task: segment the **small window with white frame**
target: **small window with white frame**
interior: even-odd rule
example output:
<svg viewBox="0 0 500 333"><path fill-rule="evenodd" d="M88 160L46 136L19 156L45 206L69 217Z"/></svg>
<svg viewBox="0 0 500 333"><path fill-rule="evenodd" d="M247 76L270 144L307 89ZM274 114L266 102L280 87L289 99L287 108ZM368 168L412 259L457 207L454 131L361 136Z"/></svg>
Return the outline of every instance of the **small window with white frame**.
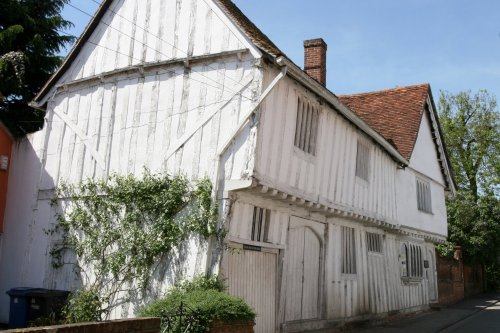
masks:
<svg viewBox="0 0 500 333"><path fill-rule="evenodd" d="M355 234L355 229L353 228L343 226L341 229L341 235L342 257L342 268L341 270L343 274L356 274L356 257Z"/></svg>
<svg viewBox="0 0 500 333"><path fill-rule="evenodd" d="M254 207L253 217L252 221L251 240L259 242L269 242L268 239L270 219L270 210L258 207Z"/></svg>
<svg viewBox="0 0 500 333"><path fill-rule="evenodd" d="M356 176L366 181L370 180L369 179L369 167L370 151L369 146L359 141L357 143L356 166L355 172Z"/></svg>
<svg viewBox="0 0 500 333"><path fill-rule="evenodd" d="M383 252L382 249L382 235L380 234L368 232L366 234L366 240L367 248L368 252L377 253L381 254Z"/></svg>
<svg viewBox="0 0 500 333"><path fill-rule="evenodd" d="M296 120L296 125L294 145L306 153L314 156L316 154L316 150L318 131L319 112L318 108L304 98L299 97L298 100Z"/></svg>
<svg viewBox="0 0 500 333"><path fill-rule="evenodd" d="M430 184L429 182L419 178L416 179L417 195L417 202L418 210L428 213L432 213L432 208L431 193Z"/></svg>

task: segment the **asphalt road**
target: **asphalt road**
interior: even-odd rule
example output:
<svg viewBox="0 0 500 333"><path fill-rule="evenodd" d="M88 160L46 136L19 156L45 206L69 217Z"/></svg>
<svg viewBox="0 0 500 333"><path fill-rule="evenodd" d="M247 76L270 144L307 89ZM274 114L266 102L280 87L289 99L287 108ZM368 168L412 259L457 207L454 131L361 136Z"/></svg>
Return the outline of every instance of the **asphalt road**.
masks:
<svg viewBox="0 0 500 333"><path fill-rule="evenodd" d="M497 303L465 319L442 331L442 333L461 333L476 332L481 333L500 332L500 304Z"/></svg>
<svg viewBox="0 0 500 333"><path fill-rule="evenodd" d="M387 322L381 325L351 331L351 332L364 333L462 333L466 332L479 333L489 333L491 332L500 333L500 293L491 293L469 298L451 306L443 308L439 311L432 311L411 315L406 318Z"/></svg>

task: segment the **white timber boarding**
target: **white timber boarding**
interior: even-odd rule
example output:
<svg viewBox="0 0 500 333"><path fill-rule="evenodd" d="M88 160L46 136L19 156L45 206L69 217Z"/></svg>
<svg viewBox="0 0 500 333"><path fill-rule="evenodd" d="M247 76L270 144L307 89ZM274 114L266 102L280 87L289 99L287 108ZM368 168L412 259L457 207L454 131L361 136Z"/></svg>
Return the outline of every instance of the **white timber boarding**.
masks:
<svg viewBox="0 0 500 333"><path fill-rule="evenodd" d="M156 294L162 294L175 280L206 272L223 274L231 293L245 298L257 310L256 332L297 331L324 327L339 321L362 319L398 311L409 311L424 308L437 298L434 244L446 238L445 184L436 157L432 113L424 115L414 153L410 161L403 161L387 148L388 144L341 106L333 95L307 77L291 62L266 56L213 0L115 0L62 74L38 102L38 107L46 107L47 113L44 129L19 142L13 152L6 213L0 253L0 321L7 321L9 300L5 293L10 288L24 286L73 290L80 285L71 270L56 271L51 268L49 252L54 240L43 231L54 225L56 211L65 208L63 197L58 206L50 206L55 187L62 182L78 183L87 178L99 179L114 173L140 175L145 167L154 172L183 173L191 179L209 177L215 186L220 209L220 222L228 231L223 254L210 244L191 241L154 277ZM138 300L115 310L113 317L133 316L136 308L148 300ZM419 203L426 203L427 187L430 192L430 212L419 211Z"/></svg>
<svg viewBox="0 0 500 333"><path fill-rule="evenodd" d="M288 75L280 81L262 105L257 136L254 179L248 190L233 191L229 227L228 242L230 249L223 260L222 271L227 273L230 285L238 285L233 291L258 307L263 298L276 303L275 312L261 311L257 323L274 323L274 331L298 331L322 328L341 320L355 320L398 311L410 311L424 308L437 299L437 292L434 244L446 238L445 180L437 160L437 147L433 141L431 112L424 113L412 157L405 169L372 139L314 93ZM308 108L311 123L318 116L317 125L307 142L314 142L314 148L303 149L305 141L297 136L301 116L297 112ZM425 181L430 191L430 212L418 209L417 184ZM245 258L255 252L252 257L276 255L278 268L271 270L264 259L249 262ZM264 85L277 74L277 69L265 68ZM248 273L237 277L245 281L233 282L237 266ZM368 158L358 158L359 144ZM278 286L272 295L268 291L269 284ZM267 326L262 332L273 332L272 326ZM357 164L366 163L359 174Z"/></svg>
<svg viewBox="0 0 500 333"><path fill-rule="evenodd" d="M77 183L88 178L100 179L112 173L141 175L145 167L154 172L181 173L194 180L207 176L217 185L220 169L223 178L239 179L252 172L256 129L254 119L247 119L256 106L262 90L262 72L254 56L255 48L221 13L212 1L150 0L146 1L122 0L112 2L101 20L66 71L39 103L47 108L45 127L17 143L13 152L9 194L0 260L0 321L7 322L9 314L9 299L5 292L14 287L39 287L72 290L80 286L71 269L53 271L49 253L54 239L44 232L56 224L55 213L66 205L62 197L55 208L50 203L56 186L62 182ZM185 245L185 249L168 263L160 276L156 277L156 293L160 294L176 280L204 273L211 264L207 244L192 241ZM132 315L142 302L118 309L112 316L120 317Z"/></svg>

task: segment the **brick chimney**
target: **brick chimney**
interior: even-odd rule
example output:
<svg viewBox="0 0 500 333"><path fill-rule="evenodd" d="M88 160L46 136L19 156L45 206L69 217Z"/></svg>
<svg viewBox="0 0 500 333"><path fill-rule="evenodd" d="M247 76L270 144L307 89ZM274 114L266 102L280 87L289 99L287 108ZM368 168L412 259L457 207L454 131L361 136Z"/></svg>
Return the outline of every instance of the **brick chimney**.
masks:
<svg viewBox="0 0 500 333"><path fill-rule="evenodd" d="M321 37L317 39L305 40L304 43L304 71L310 76L324 86L326 85L326 57L327 45Z"/></svg>

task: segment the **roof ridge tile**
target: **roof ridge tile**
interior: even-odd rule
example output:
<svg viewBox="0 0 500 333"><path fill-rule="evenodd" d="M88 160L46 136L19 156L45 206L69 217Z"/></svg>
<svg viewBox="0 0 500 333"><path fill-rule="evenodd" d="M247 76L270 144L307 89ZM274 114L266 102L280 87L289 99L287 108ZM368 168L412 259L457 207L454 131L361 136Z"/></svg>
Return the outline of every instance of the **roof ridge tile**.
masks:
<svg viewBox="0 0 500 333"><path fill-rule="evenodd" d="M397 86L393 88L389 88L380 90L366 92L350 94L346 94L336 95L340 98L344 98L354 96L352 97L359 96L377 94L387 93L394 92L398 92L404 90L414 89L426 87L424 88L429 89L430 85L429 83L420 83L422 84L418 84L403 86Z"/></svg>

